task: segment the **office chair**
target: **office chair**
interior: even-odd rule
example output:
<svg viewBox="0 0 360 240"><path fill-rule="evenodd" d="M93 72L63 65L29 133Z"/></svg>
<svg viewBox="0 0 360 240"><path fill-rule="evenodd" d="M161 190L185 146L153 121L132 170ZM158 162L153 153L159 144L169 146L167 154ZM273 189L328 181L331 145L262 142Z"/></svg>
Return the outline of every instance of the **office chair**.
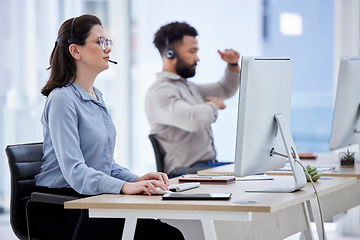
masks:
<svg viewBox="0 0 360 240"><path fill-rule="evenodd" d="M159 172L164 172L164 158L166 154L165 150L163 148L159 142L156 138L156 134L151 134L148 136L152 144L154 152L156 163L158 173Z"/></svg>
<svg viewBox="0 0 360 240"><path fill-rule="evenodd" d="M50 204L64 205L64 202L80 198L78 197L36 192L35 177L40 171L43 153L43 143L27 143L29 144L8 145L5 150L7 155L11 177L11 189L10 212L10 222L15 235L20 239L39 239L32 235L31 226L29 219L29 207L32 202L38 202ZM72 239L76 239L77 234L83 217L84 212L82 210Z"/></svg>
<svg viewBox="0 0 360 240"><path fill-rule="evenodd" d="M164 158L166 154L165 150L163 148L160 143L156 138L156 134L151 134L148 136L152 144L156 161L157 171L162 172L164 172L169 175L170 179L171 178L186 174L195 174L200 170L206 169L208 167L176 167L171 173L165 172L165 165Z"/></svg>

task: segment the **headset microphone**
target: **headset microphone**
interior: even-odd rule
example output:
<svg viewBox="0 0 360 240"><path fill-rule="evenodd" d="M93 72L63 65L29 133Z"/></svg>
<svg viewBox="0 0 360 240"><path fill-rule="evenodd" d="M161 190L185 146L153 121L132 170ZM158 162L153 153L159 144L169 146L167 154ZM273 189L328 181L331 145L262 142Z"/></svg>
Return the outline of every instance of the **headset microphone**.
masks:
<svg viewBox="0 0 360 240"><path fill-rule="evenodd" d="M77 17L74 17L71 24L71 36L69 40L68 38L68 43L70 44L74 44L73 43L77 44L79 43L79 39L74 36L74 24ZM112 60L110 60L108 61L114 64L117 64L117 62Z"/></svg>

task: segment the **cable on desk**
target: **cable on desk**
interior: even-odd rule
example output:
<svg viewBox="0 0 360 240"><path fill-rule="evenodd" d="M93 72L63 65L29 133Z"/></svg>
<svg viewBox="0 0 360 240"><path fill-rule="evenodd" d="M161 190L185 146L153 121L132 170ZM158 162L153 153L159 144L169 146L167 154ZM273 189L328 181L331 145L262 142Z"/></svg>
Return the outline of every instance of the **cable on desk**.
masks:
<svg viewBox="0 0 360 240"><path fill-rule="evenodd" d="M302 163L296 159L295 160L294 158L295 162L299 163L303 170L310 180L311 183L314 190L317 201L319 212L321 222L322 232L322 239L325 240L325 232L323 216L320 204L319 196L313 181L310 175L306 170Z"/></svg>

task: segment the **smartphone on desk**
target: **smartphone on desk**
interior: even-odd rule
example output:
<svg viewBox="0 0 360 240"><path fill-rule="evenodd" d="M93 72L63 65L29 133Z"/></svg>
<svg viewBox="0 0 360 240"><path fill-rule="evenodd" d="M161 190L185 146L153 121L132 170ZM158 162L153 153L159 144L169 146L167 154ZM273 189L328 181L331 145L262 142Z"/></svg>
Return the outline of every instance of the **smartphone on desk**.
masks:
<svg viewBox="0 0 360 240"><path fill-rule="evenodd" d="M232 193L205 193L189 194L183 193L185 194L173 193L167 193L161 197L164 200L229 200L231 197Z"/></svg>

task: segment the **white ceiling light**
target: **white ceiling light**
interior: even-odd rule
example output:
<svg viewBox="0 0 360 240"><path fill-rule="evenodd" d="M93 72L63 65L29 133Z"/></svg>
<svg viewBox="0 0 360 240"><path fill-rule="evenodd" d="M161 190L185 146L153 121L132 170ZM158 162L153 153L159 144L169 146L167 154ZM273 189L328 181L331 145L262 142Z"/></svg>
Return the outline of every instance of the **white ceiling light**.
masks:
<svg viewBox="0 0 360 240"><path fill-rule="evenodd" d="M301 15L292 13L283 13L281 14L280 15L280 32L285 35L301 35L302 33L302 19Z"/></svg>

